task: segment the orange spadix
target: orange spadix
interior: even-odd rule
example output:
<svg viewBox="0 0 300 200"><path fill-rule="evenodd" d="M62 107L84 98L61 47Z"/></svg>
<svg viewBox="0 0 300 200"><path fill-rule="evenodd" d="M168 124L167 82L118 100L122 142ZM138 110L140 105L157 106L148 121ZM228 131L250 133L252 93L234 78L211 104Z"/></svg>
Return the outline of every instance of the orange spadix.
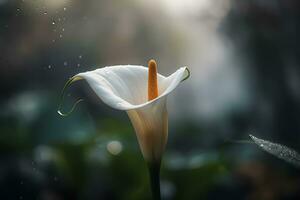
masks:
<svg viewBox="0 0 300 200"><path fill-rule="evenodd" d="M150 101L158 97L158 90L157 73L157 65L155 61L156 60L151 59L148 63L148 101Z"/></svg>

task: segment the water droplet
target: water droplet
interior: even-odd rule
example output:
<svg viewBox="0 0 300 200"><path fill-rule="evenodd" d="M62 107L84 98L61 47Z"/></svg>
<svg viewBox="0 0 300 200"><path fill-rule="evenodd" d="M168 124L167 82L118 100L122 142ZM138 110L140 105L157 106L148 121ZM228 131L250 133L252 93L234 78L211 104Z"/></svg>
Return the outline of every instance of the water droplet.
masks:
<svg viewBox="0 0 300 200"><path fill-rule="evenodd" d="M265 145L261 144L259 145L262 147Z"/></svg>
<svg viewBox="0 0 300 200"><path fill-rule="evenodd" d="M82 55L77 56L80 58L78 59L82 59Z"/></svg>
<svg viewBox="0 0 300 200"><path fill-rule="evenodd" d="M63 27L62 29L63 33L65 30Z"/></svg>
<svg viewBox="0 0 300 200"><path fill-rule="evenodd" d="M57 24L56 23L53 19L52 24L53 25Z"/></svg>
<svg viewBox="0 0 300 200"><path fill-rule="evenodd" d="M48 67L50 70L52 66L50 65L48 65Z"/></svg>
<svg viewBox="0 0 300 200"><path fill-rule="evenodd" d="M48 14L47 11L44 11L44 15L47 15Z"/></svg>
<svg viewBox="0 0 300 200"><path fill-rule="evenodd" d="M66 11L66 7L64 7L63 10Z"/></svg>
<svg viewBox="0 0 300 200"><path fill-rule="evenodd" d="M58 21L61 21L61 18L58 18Z"/></svg>
<svg viewBox="0 0 300 200"><path fill-rule="evenodd" d="M20 8L15 9L19 12L20 10Z"/></svg>
<svg viewBox="0 0 300 200"><path fill-rule="evenodd" d="M53 44L56 40L54 39L52 40Z"/></svg>
<svg viewBox="0 0 300 200"><path fill-rule="evenodd" d="M65 66L69 65L68 64L65 60L64 65Z"/></svg>
<svg viewBox="0 0 300 200"><path fill-rule="evenodd" d="M78 62L77 67L80 67L80 64Z"/></svg>
<svg viewBox="0 0 300 200"><path fill-rule="evenodd" d="M61 34L58 36L61 38L64 36Z"/></svg>

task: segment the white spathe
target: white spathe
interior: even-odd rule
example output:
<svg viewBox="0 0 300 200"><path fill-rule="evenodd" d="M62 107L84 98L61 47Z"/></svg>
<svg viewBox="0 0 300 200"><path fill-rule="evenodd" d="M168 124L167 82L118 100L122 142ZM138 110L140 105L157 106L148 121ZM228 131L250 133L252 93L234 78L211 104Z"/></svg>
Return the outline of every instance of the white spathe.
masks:
<svg viewBox="0 0 300 200"><path fill-rule="evenodd" d="M168 77L158 74L158 86L159 96L151 101L148 101L148 68L142 66L128 65L119 65L106 67L95 70L77 74L71 79L74 81L82 79L85 79L101 100L113 108L127 111L127 112L135 130L143 156L149 162L160 162L167 141L168 131L168 117L166 103L167 96L178 86L180 82L184 80L189 76L189 72L186 67L182 67Z"/></svg>

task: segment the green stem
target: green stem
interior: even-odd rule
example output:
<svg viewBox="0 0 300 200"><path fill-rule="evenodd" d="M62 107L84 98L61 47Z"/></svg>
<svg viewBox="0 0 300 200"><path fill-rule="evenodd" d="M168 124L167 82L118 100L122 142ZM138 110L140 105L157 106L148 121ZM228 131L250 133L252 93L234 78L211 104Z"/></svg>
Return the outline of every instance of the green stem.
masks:
<svg viewBox="0 0 300 200"><path fill-rule="evenodd" d="M150 177L151 187L153 198L153 200L161 200L160 185L160 164L153 164L153 163L148 165L149 167L149 171Z"/></svg>

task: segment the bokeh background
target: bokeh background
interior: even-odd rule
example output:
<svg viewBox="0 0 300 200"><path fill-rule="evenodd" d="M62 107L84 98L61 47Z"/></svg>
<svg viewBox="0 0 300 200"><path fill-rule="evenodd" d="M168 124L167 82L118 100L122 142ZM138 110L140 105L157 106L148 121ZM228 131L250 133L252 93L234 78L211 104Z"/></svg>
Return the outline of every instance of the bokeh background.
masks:
<svg viewBox="0 0 300 200"><path fill-rule="evenodd" d="M105 106L84 81L78 82L69 88L63 109L68 110L78 97L85 99L70 116L64 118L57 114L60 92L68 78L77 73L109 65L126 64L145 65L150 58L157 59L160 74L169 75L181 66L188 66L191 72L191 78L183 83L168 99L170 122L169 140L162 167L162 199L189 200L200 199L291 200L300 199L300 170L262 151L249 141L249 134L286 145L300 151L300 111L300 2L296 0L184 0L121 0L0 0L0 199L49 200L101 199L108 200L151 199L151 195L147 169L139 149L133 129L125 112L117 111Z"/></svg>

